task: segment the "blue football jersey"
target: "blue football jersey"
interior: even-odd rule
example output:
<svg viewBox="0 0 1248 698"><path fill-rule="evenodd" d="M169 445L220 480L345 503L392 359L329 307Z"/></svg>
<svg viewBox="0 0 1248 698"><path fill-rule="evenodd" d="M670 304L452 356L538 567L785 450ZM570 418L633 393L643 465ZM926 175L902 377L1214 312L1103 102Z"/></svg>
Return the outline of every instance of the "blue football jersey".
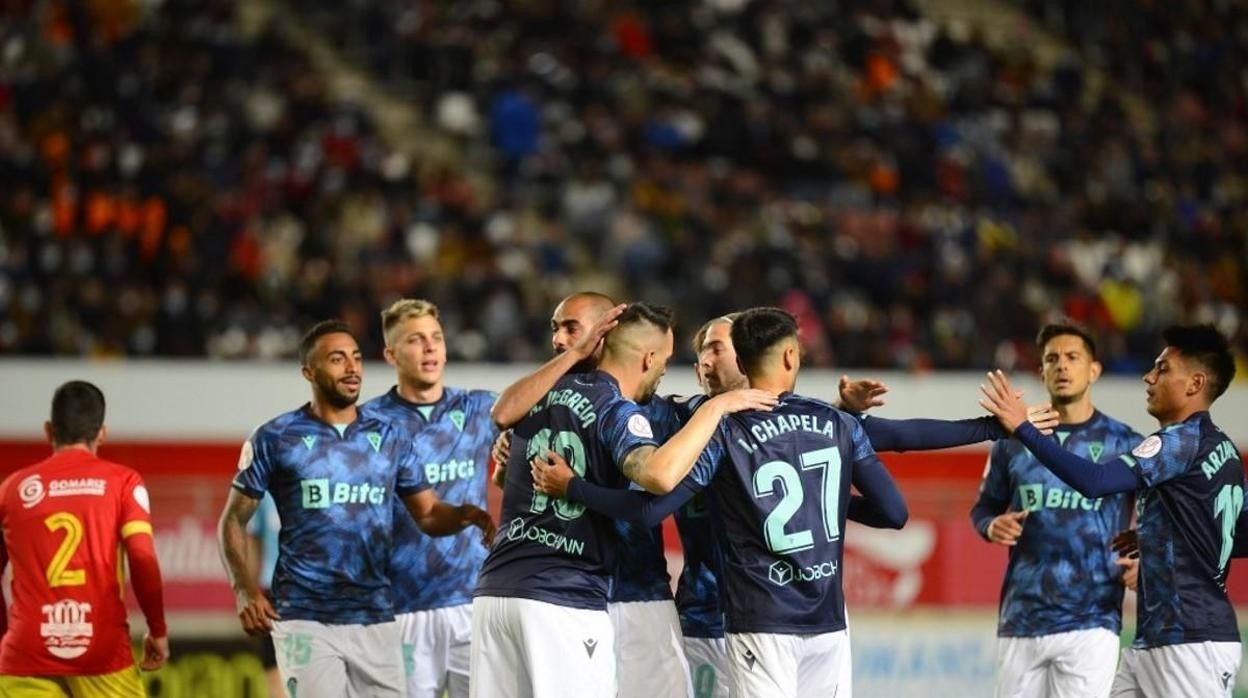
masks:
<svg viewBox="0 0 1248 698"><path fill-rule="evenodd" d="M661 525L647 528L618 520L614 522L620 541L616 556L615 573L610 598L611 603L672 600L670 576L668 572ZM683 423L677 398L655 396L648 402L639 406L650 422L656 442L663 443L679 430ZM635 485L629 485L635 489L640 489Z"/></svg>
<svg viewBox="0 0 1248 698"><path fill-rule="evenodd" d="M718 572L720 568L719 553L711 521L707 490L702 490L675 513L674 517L683 549L684 565L678 580L675 598L683 634L688 637L711 638L724 637L723 612L719 597ZM672 421L661 428L669 437L686 423L694 411L709 399L703 394L688 398L670 397L666 399L668 407L667 418Z"/></svg>
<svg viewBox="0 0 1248 698"><path fill-rule="evenodd" d="M1226 593L1226 583L1237 518L1243 505L1245 480L1241 458L1232 441L1213 423L1208 412L1200 412L1179 423L1171 425L1151 435L1122 458L1148 485L1137 494L1136 504L1140 559L1135 647L1146 648L1193 642L1240 642L1236 615Z"/></svg>
<svg viewBox="0 0 1248 698"><path fill-rule="evenodd" d="M389 575L393 520L392 499L428 488L415 466L410 439L387 422L363 413L342 432L314 416L307 405L260 426L247 442L233 486L247 496L258 499L271 492L281 521L278 558L272 588L277 613L285 620L309 620L331 624L366 624L393 620L394 612Z"/></svg>
<svg viewBox="0 0 1248 698"><path fill-rule="evenodd" d="M560 453L576 473L589 482L606 487L623 488L629 484L617 466L631 450L643 446L657 446L652 427L638 405L622 396L617 381L605 372L595 371L565 376L515 427L504 487L502 513L498 532L480 576L475 595L526 598L574 608L606 609L619 541L614 521L586 509L584 505L550 497L533 490L529 461L549 449Z"/></svg>
<svg viewBox="0 0 1248 698"><path fill-rule="evenodd" d="M698 482L711 487L710 508L722 562L721 593L727 633L756 632L794 634L834 632L846 628L842 582L843 536L851 485L865 487L857 471L869 469L888 478L858 420L822 401L786 392L772 412L748 411L726 416L693 471Z"/></svg>
<svg viewBox="0 0 1248 698"><path fill-rule="evenodd" d="M427 482L442 501L454 505L467 503L486 510L486 482L491 446L499 432L489 414L497 396L493 392L446 387L439 402L426 405L412 403L400 396L395 388L365 404L362 409L393 423L413 444L415 462ZM434 537L421 531L400 499L393 498L394 541L391 563L392 586L396 613L407 613L470 603L480 569L487 553L477 528L471 527L455 535Z"/></svg>
<svg viewBox="0 0 1248 698"><path fill-rule="evenodd" d="M1122 494L1090 500L1073 490L1036 459L1021 443L1013 439L996 442L991 452L972 517L981 536L992 518L1006 511L1029 511L1017 544L1009 549L1009 561L1002 585L998 629L1001 637L1032 637L1084 629L1103 628L1120 633L1123 590L1117 556L1110 546L1114 534L1130 526L1131 494ZM1057 426L1054 435L1063 448L1092 462L1107 463L1137 445L1142 437L1126 425L1096 410L1090 419L1080 424Z"/></svg>

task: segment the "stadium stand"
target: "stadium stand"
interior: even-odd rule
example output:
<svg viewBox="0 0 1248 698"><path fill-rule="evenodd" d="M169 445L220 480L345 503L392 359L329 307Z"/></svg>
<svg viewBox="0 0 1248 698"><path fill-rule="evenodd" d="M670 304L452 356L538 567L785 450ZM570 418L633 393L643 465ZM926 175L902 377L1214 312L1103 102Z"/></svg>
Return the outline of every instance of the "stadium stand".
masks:
<svg viewBox="0 0 1248 698"><path fill-rule="evenodd" d="M676 305L688 326L712 315L755 304L779 303L800 316L810 361L818 365L913 369L1034 366L1030 334L1055 312L1088 324L1102 336L1107 370L1132 373L1152 360L1157 328L1178 319L1217 321L1243 349L1248 338L1248 142L1242 41L1245 13L1233 3L1206 3L1202 14L1152 2L1126 26L1102 21L1122 3L1015 2L1072 46L1068 58L1043 66L1024 42L999 42L958 24L936 24L905 0L846 3L704 1L601 5L594 3L321 3L292 0L283 6L460 145L457 162L414 163L377 135L367 105L337 101L303 54L274 31L245 32L233 3L175 1L125 13L130 3L92 3L77 16L55 2L6 24L0 82L0 307L0 350L11 353L259 357L291 354L300 325L339 314L375 339L376 310L400 294L428 297L443 307L454 359L531 361L546 354L545 316L555 299L579 286Z"/></svg>

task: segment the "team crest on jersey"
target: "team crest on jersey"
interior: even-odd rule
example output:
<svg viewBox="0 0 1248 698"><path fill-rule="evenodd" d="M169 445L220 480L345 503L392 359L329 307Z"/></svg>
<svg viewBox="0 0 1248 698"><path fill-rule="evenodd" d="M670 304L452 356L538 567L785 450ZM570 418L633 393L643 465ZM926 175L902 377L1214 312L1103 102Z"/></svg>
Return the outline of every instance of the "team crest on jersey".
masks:
<svg viewBox="0 0 1248 698"><path fill-rule="evenodd" d="M1155 434L1147 438L1132 450L1132 454L1141 458L1150 458L1157 455L1161 450L1162 446L1162 442L1159 436Z"/></svg>
<svg viewBox="0 0 1248 698"><path fill-rule="evenodd" d="M18 492L19 496L24 508L32 508L44 499L46 492L39 474L35 474L25 478L19 483Z"/></svg>
<svg viewBox="0 0 1248 698"><path fill-rule="evenodd" d="M1091 442L1088 449L1090 458L1093 462L1098 462L1103 452L1104 446L1102 442Z"/></svg>
<svg viewBox="0 0 1248 698"><path fill-rule="evenodd" d="M92 609L90 603L80 602L69 599L64 599L55 603L43 605L41 609L45 616L44 622L40 624L40 633L44 640L46 649L54 656L63 659L74 659L86 653L93 638L93 625L87 618Z"/></svg>
<svg viewBox="0 0 1248 698"><path fill-rule="evenodd" d="M463 411L457 410L449 412L448 417L458 431L462 432L465 421L465 415Z"/></svg>
<svg viewBox="0 0 1248 698"><path fill-rule="evenodd" d="M635 436L642 438L653 438L653 432L649 421L644 415L638 414L634 414L628 419L627 426L629 432Z"/></svg>
<svg viewBox="0 0 1248 698"><path fill-rule="evenodd" d="M368 432L366 436L375 453L379 451L382 441L381 435L377 432Z"/></svg>
<svg viewBox="0 0 1248 698"><path fill-rule="evenodd" d="M310 452L312 450L316 441L316 435L307 435L301 438L303 442Z"/></svg>

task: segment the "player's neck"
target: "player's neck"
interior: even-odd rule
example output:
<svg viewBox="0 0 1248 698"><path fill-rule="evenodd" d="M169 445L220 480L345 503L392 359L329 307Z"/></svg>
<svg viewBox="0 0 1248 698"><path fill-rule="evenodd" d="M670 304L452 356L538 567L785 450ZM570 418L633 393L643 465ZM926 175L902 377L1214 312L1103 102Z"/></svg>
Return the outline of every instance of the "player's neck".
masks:
<svg viewBox="0 0 1248 698"><path fill-rule="evenodd" d="M1080 424L1092 418L1095 409L1089 396L1085 397L1076 401L1068 403L1061 403L1054 401L1053 406L1058 415L1059 424Z"/></svg>
<svg viewBox="0 0 1248 698"><path fill-rule="evenodd" d="M53 444L53 453L60 453L74 451L82 451L93 455L97 455L98 443L85 443L80 442L76 443L61 445L57 444Z"/></svg>
<svg viewBox="0 0 1248 698"><path fill-rule="evenodd" d="M635 400L637 392L641 384L642 376L639 372L632 370L609 357L605 357L598 365L598 370L608 374L616 380L622 395L631 400Z"/></svg>
<svg viewBox="0 0 1248 698"><path fill-rule="evenodd" d="M785 374L761 374L748 377L748 387L768 392L778 396L783 393L792 391L795 386L795 382L792 376Z"/></svg>
<svg viewBox="0 0 1248 698"><path fill-rule="evenodd" d="M345 407L336 407L326 402L322 402L314 397L310 408L313 415L322 421L330 425L341 424L349 424L357 420L358 414L356 405L352 404Z"/></svg>
<svg viewBox="0 0 1248 698"><path fill-rule="evenodd" d="M405 381L401 375L398 382L397 391L400 397L409 402L419 404L430 404L438 402L444 396L444 384L440 382L428 385L420 385L410 381Z"/></svg>
<svg viewBox="0 0 1248 698"><path fill-rule="evenodd" d="M1164 428L1174 424L1178 424L1186 421L1199 412L1208 411L1211 406L1200 404L1194 404L1182 408L1168 415L1157 417L1158 421L1159 427Z"/></svg>

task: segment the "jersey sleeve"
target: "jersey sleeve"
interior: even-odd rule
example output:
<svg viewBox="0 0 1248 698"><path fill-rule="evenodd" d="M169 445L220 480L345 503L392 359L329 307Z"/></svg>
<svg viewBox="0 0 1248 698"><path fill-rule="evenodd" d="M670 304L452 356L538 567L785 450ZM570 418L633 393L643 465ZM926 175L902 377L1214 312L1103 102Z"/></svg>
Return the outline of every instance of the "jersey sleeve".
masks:
<svg viewBox="0 0 1248 698"><path fill-rule="evenodd" d="M722 421L697 460L686 479L691 481L700 487L707 487L710 483L722 462L727 455L727 438Z"/></svg>
<svg viewBox="0 0 1248 698"><path fill-rule="evenodd" d="M122 540L136 534L153 535L150 511L150 499L148 491L141 477L135 472L131 471L127 473L124 480L121 494L118 536Z"/></svg>
<svg viewBox="0 0 1248 698"><path fill-rule="evenodd" d="M430 488L430 484L425 477L424 472L419 463L414 446L409 439L402 439L396 453L397 469L395 491L398 496L405 497Z"/></svg>
<svg viewBox="0 0 1248 698"><path fill-rule="evenodd" d="M272 437L261 427L256 430L242 446L238 464L238 470L232 484L235 489L254 499L261 499L269 489L271 477L276 466L275 454L272 445Z"/></svg>
<svg viewBox="0 0 1248 698"><path fill-rule="evenodd" d="M607 447L615 464L619 465L632 450L643 446L658 446L651 423L639 406L630 401L620 400L605 411L598 425L600 435Z"/></svg>
<svg viewBox="0 0 1248 698"><path fill-rule="evenodd" d="M1011 498L1008 469L1009 455L1004 443L997 443L991 449L982 478L978 497L971 510L971 519L976 532L986 539L988 526L994 518L1008 509Z"/></svg>
<svg viewBox="0 0 1248 698"><path fill-rule="evenodd" d="M1181 476L1188 470L1199 446L1199 434L1197 430L1185 428L1185 424L1178 424L1149 435L1129 452L1118 457L1130 468L1150 487L1154 487L1164 482Z"/></svg>

